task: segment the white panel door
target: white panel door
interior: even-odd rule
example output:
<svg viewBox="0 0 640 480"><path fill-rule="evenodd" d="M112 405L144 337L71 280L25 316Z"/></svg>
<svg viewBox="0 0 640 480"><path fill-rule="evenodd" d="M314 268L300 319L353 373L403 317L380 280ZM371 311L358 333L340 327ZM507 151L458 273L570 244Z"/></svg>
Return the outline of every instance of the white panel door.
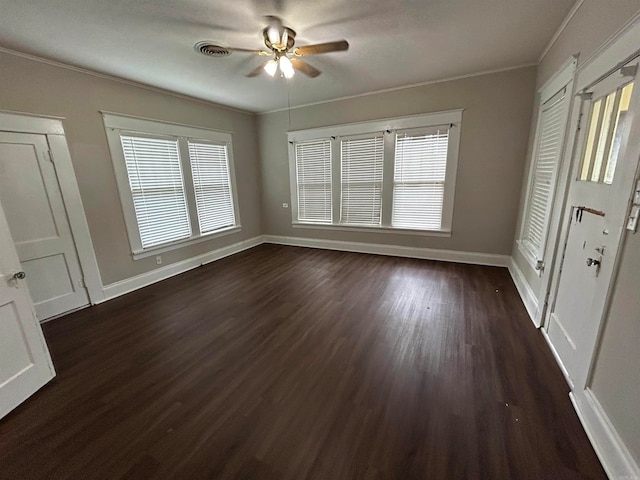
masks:
<svg viewBox="0 0 640 480"><path fill-rule="evenodd" d="M89 301L60 189L53 159L50 155L46 135L0 132L0 203L4 211L19 259L26 274L28 288L39 320L43 320L88 304Z"/></svg>
<svg viewBox="0 0 640 480"><path fill-rule="evenodd" d="M637 158L634 154L638 140L631 131L638 132L638 98L632 98L634 87L632 79L614 75L593 88L591 100L583 102L584 123L579 140L581 146L577 159L574 179L570 187L568 230L560 274L548 324L548 335L570 378L581 389L586 383L614 272L617 253L624 226Z"/></svg>
<svg viewBox="0 0 640 480"><path fill-rule="evenodd" d="M0 419L54 377L55 373L47 347L30 298L24 279L19 279L20 265L2 208L0 206Z"/></svg>

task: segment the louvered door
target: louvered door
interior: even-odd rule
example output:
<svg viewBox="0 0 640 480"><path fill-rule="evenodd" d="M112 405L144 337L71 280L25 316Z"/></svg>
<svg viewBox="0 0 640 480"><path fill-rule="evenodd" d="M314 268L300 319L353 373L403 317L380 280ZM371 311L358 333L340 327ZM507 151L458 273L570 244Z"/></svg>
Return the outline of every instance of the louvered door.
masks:
<svg viewBox="0 0 640 480"><path fill-rule="evenodd" d="M556 177L563 144L565 127L567 115L568 100L564 89L549 100L542 108L539 126L539 135L532 166L532 179L523 227L522 241L524 245L537 260L541 262L544 257L549 219L556 182Z"/></svg>

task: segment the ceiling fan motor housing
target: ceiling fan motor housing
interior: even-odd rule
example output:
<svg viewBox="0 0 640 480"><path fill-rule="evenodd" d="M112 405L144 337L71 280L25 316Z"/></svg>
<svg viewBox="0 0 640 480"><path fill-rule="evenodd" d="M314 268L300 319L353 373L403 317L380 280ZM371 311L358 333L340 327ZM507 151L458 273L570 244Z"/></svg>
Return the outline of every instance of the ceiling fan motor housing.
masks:
<svg viewBox="0 0 640 480"><path fill-rule="evenodd" d="M263 35L265 44L270 50L277 51L287 51L293 47L295 40L296 33L292 28L282 26L279 35L281 39L286 31L287 37L287 45L283 48L278 48L278 46L274 46L269 38L269 31L274 27L268 27L263 30Z"/></svg>

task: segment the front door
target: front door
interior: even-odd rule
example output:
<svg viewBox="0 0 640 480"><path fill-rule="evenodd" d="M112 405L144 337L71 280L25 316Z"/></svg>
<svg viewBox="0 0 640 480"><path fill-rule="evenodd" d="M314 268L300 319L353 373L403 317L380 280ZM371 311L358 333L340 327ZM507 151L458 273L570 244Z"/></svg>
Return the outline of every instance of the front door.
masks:
<svg viewBox="0 0 640 480"><path fill-rule="evenodd" d="M0 204L4 210L22 268L26 272L29 291L34 303L38 320L43 320L80 307L89 303L76 250L56 173L54 159L50 154L46 135L0 132Z"/></svg>
<svg viewBox="0 0 640 480"><path fill-rule="evenodd" d="M40 326L35 316L34 310L20 265L2 208L0 206L0 419L54 377L55 373Z"/></svg>
<svg viewBox="0 0 640 480"><path fill-rule="evenodd" d="M567 234L556 293L550 309L550 317L547 323L549 337L571 380L580 387L586 382L591 359L594 351L614 269L618 249L625 222L629 198L637 161L625 154L632 121L637 109L637 99L632 103L634 88L633 78L616 73L594 87L582 101L583 122L577 145L581 145L568 198Z"/></svg>

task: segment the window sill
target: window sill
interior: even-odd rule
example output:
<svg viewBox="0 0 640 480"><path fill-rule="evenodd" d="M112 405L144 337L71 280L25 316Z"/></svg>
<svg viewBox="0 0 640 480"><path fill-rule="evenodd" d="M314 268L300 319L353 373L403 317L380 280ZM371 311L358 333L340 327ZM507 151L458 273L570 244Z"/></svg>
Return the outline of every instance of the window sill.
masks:
<svg viewBox="0 0 640 480"><path fill-rule="evenodd" d="M211 233L190 238L167 244L160 245L139 251L134 251L132 254L134 260L145 258L163 253L169 251L185 247L224 236L241 231L241 225L236 225L234 226L225 228Z"/></svg>
<svg viewBox="0 0 640 480"><path fill-rule="evenodd" d="M293 228L312 229L356 232L373 233L396 234L420 236L451 237L451 230L423 230L387 227L375 227L363 226L307 223L297 223L295 222L291 224Z"/></svg>
<svg viewBox="0 0 640 480"><path fill-rule="evenodd" d="M516 242L518 249L522 256L527 262L531 268L535 271L540 278L542 275L542 270L536 268L538 260L536 256L523 240L517 240Z"/></svg>

